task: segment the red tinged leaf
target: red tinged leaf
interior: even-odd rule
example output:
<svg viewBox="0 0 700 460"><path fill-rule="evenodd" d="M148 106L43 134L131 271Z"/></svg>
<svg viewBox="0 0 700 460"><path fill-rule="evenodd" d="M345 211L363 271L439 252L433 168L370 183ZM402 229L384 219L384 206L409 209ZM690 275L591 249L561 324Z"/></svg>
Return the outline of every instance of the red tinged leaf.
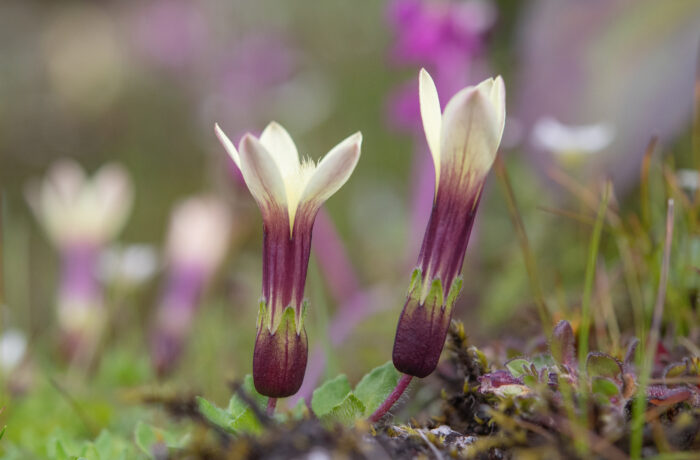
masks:
<svg viewBox="0 0 700 460"><path fill-rule="evenodd" d="M647 396L649 403L650 403L656 406L664 406L671 405L688 400L692 395L691 390L684 388L676 388L672 389L662 385L652 385L647 388Z"/></svg>
<svg viewBox="0 0 700 460"><path fill-rule="evenodd" d="M576 367L575 358L575 339L572 327L568 321L563 320L556 325L553 331L552 341L550 346L552 356L556 361L573 369Z"/></svg>

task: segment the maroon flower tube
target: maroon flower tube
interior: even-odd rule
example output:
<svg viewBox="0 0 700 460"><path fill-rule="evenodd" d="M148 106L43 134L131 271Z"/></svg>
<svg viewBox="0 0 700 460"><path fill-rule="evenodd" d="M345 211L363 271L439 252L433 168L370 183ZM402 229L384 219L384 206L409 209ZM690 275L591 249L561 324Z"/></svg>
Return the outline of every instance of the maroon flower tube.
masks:
<svg viewBox="0 0 700 460"><path fill-rule="evenodd" d="M303 324L307 303L303 297L311 246L312 231L315 217L321 205L346 182L355 167L360 155L361 135L357 133L347 138L331 150L317 165L310 161L300 161L296 147L288 133L278 124L272 121L258 139L249 134L244 136L237 150L221 130L216 127L218 137L240 170L247 186L260 208L263 222L263 258L262 295L257 325L257 333L253 358L253 379L257 392L272 398L287 397L296 393L302 384L306 368L308 352L308 338Z"/></svg>
<svg viewBox="0 0 700 460"><path fill-rule="evenodd" d="M306 368L308 351L308 340L303 324L303 317L305 312L304 289L310 255L312 230L315 212L307 216L304 209L298 210L291 236L285 209L277 208L263 225L263 278L262 287L263 297L261 301L253 362L253 375L256 388L260 393L272 397L284 397L294 395L301 386Z"/></svg>
<svg viewBox="0 0 700 460"><path fill-rule="evenodd" d="M398 323L393 351L393 361L396 368L403 373L422 378L433 372L437 365L445 340L455 301L461 289L462 280L459 276L485 180L494 160L502 134L505 118L505 93L502 78L489 79L474 87L468 87L457 93L450 101L442 115L435 85L426 70L420 72L420 105L426 137L433 157L436 176L436 190L431 214L424 236L416 268L413 273L405 304Z"/></svg>

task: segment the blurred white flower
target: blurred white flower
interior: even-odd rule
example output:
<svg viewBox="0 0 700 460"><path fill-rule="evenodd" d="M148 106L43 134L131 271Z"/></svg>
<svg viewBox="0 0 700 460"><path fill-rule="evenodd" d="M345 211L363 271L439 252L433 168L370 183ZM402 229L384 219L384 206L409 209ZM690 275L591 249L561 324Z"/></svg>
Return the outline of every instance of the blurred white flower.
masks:
<svg viewBox="0 0 700 460"><path fill-rule="evenodd" d="M52 165L43 181L34 181L29 184L26 190L27 199L36 216L54 243L59 247L73 244L84 245L100 245L112 239L123 227L131 209L133 198L132 184L124 168L116 164L108 164L101 167L92 178L87 178L82 168L74 160L62 159Z"/></svg>
<svg viewBox="0 0 700 460"><path fill-rule="evenodd" d="M101 252L98 264L98 271L100 279L105 282L128 284L129 285L138 285L150 279L155 273L158 267L158 253L152 245L144 244L133 244L124 246L117 245L113 245Z"/></svg>
<svg viewBox="0 0 700 460"><path fill-rule="evenodd" d="M27 347L27 339L24 333L17 329L9 329L0 335L0 367L4 373L11 372L22 360L25 355Z"/></svg>
<svg viewBox="0 0 700 460"><path fill-rule="evenodd" d="M603 151L611 144L615 136L615 131L612 125L604 123L581 125L566 125L551 117L542 117L534 124L532 135L533 144L537 147L555 154L568 155L593 154Z"/></svg>
<svg viewBox="0 0 700 460"><path fill-rule="evenodd" d="M691 169L680 169L676 171L676 179L679 187L684 190L690 193L695 193L700 186L700 171Z"/></svg>
<svg viewBox="0 0 700 460"><path fill-rule="evenodd" d="M213 196L200 196L189 198L177 205L172 214L167 241L167 262L172 265L195 267L204 270L207 274L214 270L222 260L226 252L229 240L231 225L231 216L227 205L219 199Z"/></svg>

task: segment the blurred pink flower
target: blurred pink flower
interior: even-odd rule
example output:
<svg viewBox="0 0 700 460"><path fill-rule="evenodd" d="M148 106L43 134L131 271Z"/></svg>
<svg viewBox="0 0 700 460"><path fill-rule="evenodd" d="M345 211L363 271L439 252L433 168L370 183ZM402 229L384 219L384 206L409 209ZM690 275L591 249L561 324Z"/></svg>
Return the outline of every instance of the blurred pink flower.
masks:
<svg viewBox="0 0 700 460"><path fill-rule="evenodd" d="M472 74L474 59L483 51L485 34L493 24L496 16L494 7L489 3L484 1L449 2L429 0L395 0L390 3L388 10L388 20L395 33L395 43L391 51L391 59L395 66L425 67L433 76L439 91L452 94L476 78ZM420 116L414 83L410 82L400 87L390 98L390 123L398 128L421 134Z"/></svg>
<svg viewBox="0 0 700 460"><path fill-rule="evenodd" d="M172 214L168 234L166 250L167 264L167 279L158 308L155 326L151 336L151 355L154 367L160 376L172 371L182 355L204 289L223 259L227 251L232 223L231 215L226 204L214 196L203 195L189 198L177 205Z"/></svg>
<svg viewBox="0 0 700 460"><path fill-rule="evenodd" d="M190 64L206 47L208 38L205 18L197 2L182 0L158 0L153 2L148 2L140 9L135 12L135 44L141 53L158 64L171 68L177 68Z"/></svg>

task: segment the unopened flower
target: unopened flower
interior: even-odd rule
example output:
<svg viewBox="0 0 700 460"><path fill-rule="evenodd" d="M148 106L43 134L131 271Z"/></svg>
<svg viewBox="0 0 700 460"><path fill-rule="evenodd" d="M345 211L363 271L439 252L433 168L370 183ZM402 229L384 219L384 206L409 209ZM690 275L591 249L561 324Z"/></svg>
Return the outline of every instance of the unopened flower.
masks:
<svg viewBox="0 0 700 460"><path fill-rule="evenodd" d="M424 129L435 167L436 187L432 211L424 237L416 268L413 273L406 302L398 323L393 353L394 366L401 372L418 377L425 377L435 369L444 343L454 304L463 282L459 276L472 226L486 177L495 159L502 135L505 121L505 88L501 77L486 80L478 85L465 88L456 94L441 113L437 90L430 76L425 70L421 70L419 87L421 112Z"/></svg>
<svg viewBox="0 0 700 460"><path fill-rule="evenodd" d="M102 166L91 179L86 177L82 168L75 161L61 160L52 166L43 181L30 183L27 189L27 199L34 213L61 255L61 275L58 299L58 318L66 352L72 357L85 343L92 343L101 328L105 313L102 304L102 287L98 278L98 262L100 251L123 227L130 211L133 196L131 183L125 170L120 166L113 164Z"/></svg>
<svg viewBox="0 0 700 460"><path fill-rule="evenodd" d="M180 356L204 287L222 261L228 246L231 224L231 217L227 205L213 196L192 197L179 204L172 214L166 248L167 264L167 280L158 309L155 328L151 342L151 353L154 366L159 374L168 373L177 362Z"/></svg>
<svg viewBox="0 0 700 460"><path fill-rule="evenodd" d="M263 222L263 271L262 290L253 363L253 376L257 392L270 397L285 397L296 393L302 382L307 362L308 342L303 322L307 303L304 299L304 289L310 253L312 229L315 217L321 205L347 181L359 160L362 136L359 132L350 136L336 146L317 164L309 160L300 161L295 144L285 129L273 121L265 129L259 139L248 133L243 137L237 150L220 128L216 127L218 137L240 170L249 189L261 211Z"/></svg>

